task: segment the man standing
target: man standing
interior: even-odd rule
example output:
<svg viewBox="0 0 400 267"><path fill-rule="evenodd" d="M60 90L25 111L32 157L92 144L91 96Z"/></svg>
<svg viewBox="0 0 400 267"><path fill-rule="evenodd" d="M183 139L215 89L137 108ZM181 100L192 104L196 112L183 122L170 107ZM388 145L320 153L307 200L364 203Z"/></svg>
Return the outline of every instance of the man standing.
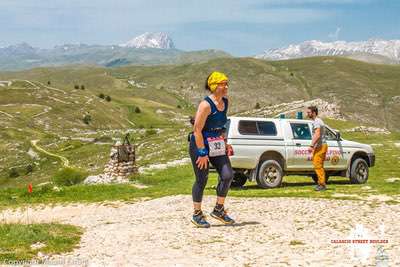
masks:
<svg viewBox="0 0 400 267"><path fill-rule="evenodd" d="M312 128L313 134L312 141L309 150L312 154L312 159L315 172L318 178L318 184L315 188L316 191L322 191L326 190L326 180L324 167L324 163L326 155L328 148L325 137L325 125L323 121L318 117L318 108L315 106L311 106L307 108L307 117L313 120Z"/></svg>

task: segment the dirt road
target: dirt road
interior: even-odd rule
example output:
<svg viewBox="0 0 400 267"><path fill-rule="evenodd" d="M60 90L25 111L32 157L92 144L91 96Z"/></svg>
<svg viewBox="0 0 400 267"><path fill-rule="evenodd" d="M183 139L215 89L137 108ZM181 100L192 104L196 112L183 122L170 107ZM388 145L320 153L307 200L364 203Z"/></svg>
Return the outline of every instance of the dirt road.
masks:
<svg viewBox="0 0 400 267"><path fill-rule="evenodd" d="M373 244L368 247L362 244L351 246L347 244L333 243L337 240L349 239L350 233L361 226L365 230L355 239L387 239L388 243L383 245L384 253L388 256L389 266L400 266L400 224L398 220L400 212L400 205L388 205L384 203L372 205L362 201L313 199L299 198L230 198L227 204L231 214L237 221L237 226L224 226L208 217L213 226L208 229L197 229L190 223L191 207L191 197L180 195L134 203L114 202L107 204L77 204L64 206L46 207L29 211L30 220L37 222L57 221L82 226L85 230L79 248L65 255L52 256L53 259L72 259L88 260L89 266L376 266L376 256L379 245ZM26 221L25 211L7 211L0 212L0 218L9 221ZM215 198L206 196L204 210L211 211ZM366 255L365 262L362 262L362 255Z"/></svg>

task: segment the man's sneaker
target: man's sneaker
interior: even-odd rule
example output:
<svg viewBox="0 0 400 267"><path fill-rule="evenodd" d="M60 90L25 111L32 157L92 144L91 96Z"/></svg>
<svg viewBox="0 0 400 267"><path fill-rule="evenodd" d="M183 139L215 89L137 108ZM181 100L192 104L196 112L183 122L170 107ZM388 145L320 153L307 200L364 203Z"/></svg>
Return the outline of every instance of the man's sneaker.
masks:
<svg viewBox="0 0 400 267"><path fill-rule="evenodd" d="M317 185L315 188L315 191L325 191L327 189L326 186Z"/></svg>
<svg viewBox="0 0 400 267"><path fill-rule="evenodd" d="M235 223L235 221L227 215L227 211L226 211L223 206L219 211L216 207L210 214L210 216L224 223L224 224L231 225Z"/></svg>
<svg viewBox="0 0 400 267"><path fill-rule="evenodd" d="M206 216L204 215L202 211L197 212L199 213L193 214L193 216L191 222L198 227L203 228L209 228L210 226L210 224L205 220Z"/></svg>

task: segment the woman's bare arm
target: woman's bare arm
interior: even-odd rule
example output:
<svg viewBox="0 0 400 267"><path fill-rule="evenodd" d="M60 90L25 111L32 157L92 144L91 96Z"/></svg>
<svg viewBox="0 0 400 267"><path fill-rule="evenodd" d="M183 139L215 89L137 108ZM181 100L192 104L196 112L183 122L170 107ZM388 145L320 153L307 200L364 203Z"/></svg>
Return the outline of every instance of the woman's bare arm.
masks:
<svg viewBox="0 0 400 267"><path fill-rule="evenodd" d="M211 112L211 108L209 104L205 101L202 101L199 105L195 118L195 120L193 128L193 133L195 137L196 145L198 149L204 148L205 146L203 139L202 130L205 124L207 117L210 113Z"/></svg>

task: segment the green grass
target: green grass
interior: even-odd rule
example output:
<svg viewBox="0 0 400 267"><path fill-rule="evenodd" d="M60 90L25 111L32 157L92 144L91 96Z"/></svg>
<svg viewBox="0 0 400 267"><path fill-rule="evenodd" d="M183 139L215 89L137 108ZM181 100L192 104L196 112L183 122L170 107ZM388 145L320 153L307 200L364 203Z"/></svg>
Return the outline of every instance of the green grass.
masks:
<svg viewBox="0 0 400 267"><path fill-rule="evenodd" d="M59 224L55 223L43 224L16 224L0 224L0 263L10 261L16 261L36 259L39 251L45 254L54 254L63 253L71 251L79 244L82 233L82 229L72 225ZM32 248L30 246L38 242L44 244L45 246L38 249Z"/></svg>
<svg viewBox="0 0 400 267"><path fill-rule="evenodd" d="M349 179L344 177L330 177L327 191L321 193L313 191L314 185L310 177L294 176L285 176L282 187L271 189L260 189L255 182L247 182L243 188L232 188L229 193L230 196L241 197L295 197L318 198L353 199L366 198L372 195L379 195L398 196L400 191L400 182L389 183L385 180L392 177L400 177L400 172L397 166L400 155L400 148L394 146L394 142L399 142L400 134L381 135L377 134L369 135L358 133L343 133L344 138L365 143L383 144L374 147L376 155L376 166L370 169L370 176L367 184L350 184ZM155 198L172 195L185 194L191 194L191 189L194 179L194 175L191 165L185 165L138 176L133 180L149 187L140 190L131 184L119 185L75 185L64 187L59 192L47 188L43 189L34 186L32 194L28 194L26 187L22 188L8 188L0 191L0 208L14 207L42 203L87 202L99 202L109 200L133 201L143 198ZM215 188L218 180L217 173L210 173L209 180L205 191L206 195L215 195ZM340 129L341 125L334 125Z"/></svg>

